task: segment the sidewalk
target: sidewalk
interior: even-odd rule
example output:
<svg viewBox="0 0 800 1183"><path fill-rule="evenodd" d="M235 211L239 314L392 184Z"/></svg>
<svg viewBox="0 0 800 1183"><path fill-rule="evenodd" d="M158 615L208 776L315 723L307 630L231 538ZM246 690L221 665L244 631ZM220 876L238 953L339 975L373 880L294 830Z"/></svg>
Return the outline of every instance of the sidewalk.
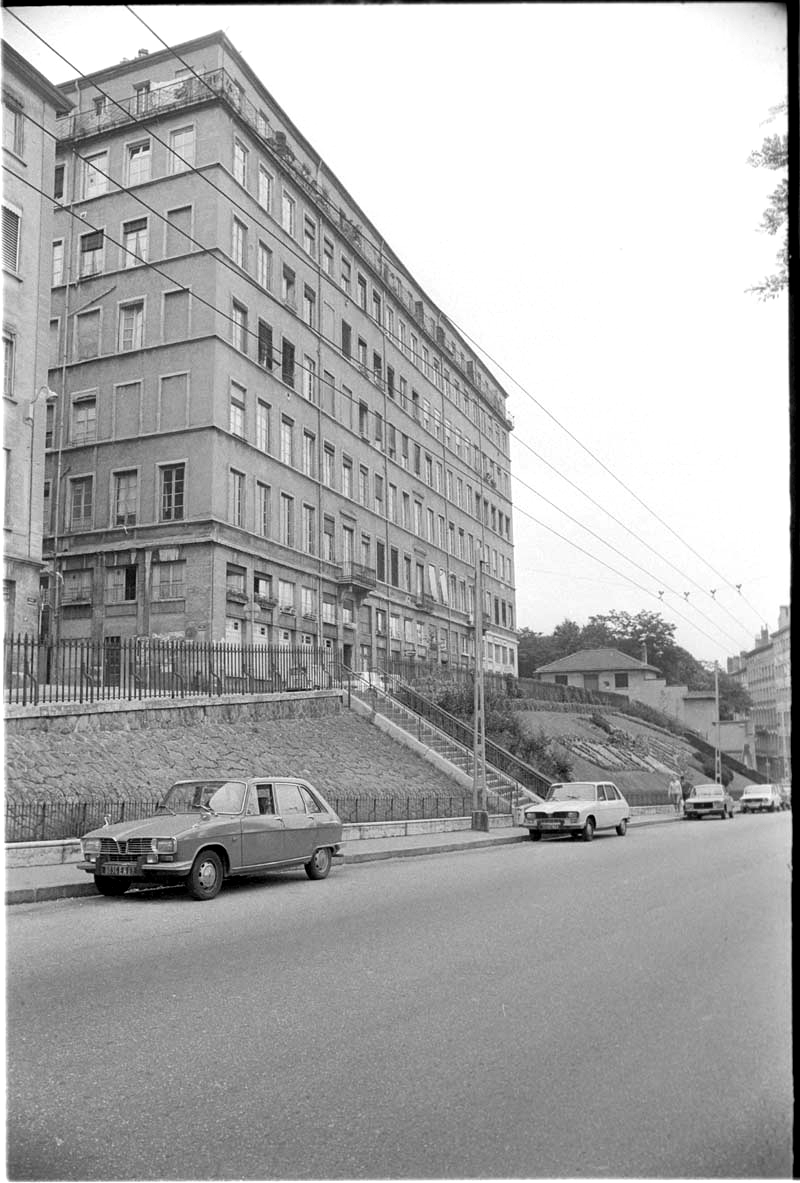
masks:
<svg viewBox="0 0 800 1183"><path fill-rule="evenodd" d="M421 834L409 836L349 840L343 844L343 863L348 864L406 857L415 857L505 845L529 840L527 830L521 827L508 826L485 833L468 830ZM47 865L6 868L6 904L11 905L85 896L98 896L92 877L71 862ZM679 820L674 814L658 814L631 818L630 829Z"/></svg>

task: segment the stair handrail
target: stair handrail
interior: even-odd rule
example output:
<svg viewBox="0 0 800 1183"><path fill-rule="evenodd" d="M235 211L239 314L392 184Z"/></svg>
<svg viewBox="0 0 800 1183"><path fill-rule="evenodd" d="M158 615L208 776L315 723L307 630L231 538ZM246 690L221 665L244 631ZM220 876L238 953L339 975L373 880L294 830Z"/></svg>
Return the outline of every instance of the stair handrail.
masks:
<svg viewBox="0 0 800 1183"><path fill-rule="evenodd" d="M362 674L347 667L342 668L347 677L363 685L372 693L383 696L396 706L427 725L433 733L458 745L468 756L472 756L472 733L466 724L420 694L397 675L381 672L380 676L383 686L378 686ZM552 782L537 770L492 741L486 741L487 768L508 782L508 788L534 802L540 802ZM424 714L395 696L385 687L388 682L400 686L418 699L465 736L469 742L439 726ZM491 757L492 753L496 753L542 785L544 791L539 793Z"/></svg>

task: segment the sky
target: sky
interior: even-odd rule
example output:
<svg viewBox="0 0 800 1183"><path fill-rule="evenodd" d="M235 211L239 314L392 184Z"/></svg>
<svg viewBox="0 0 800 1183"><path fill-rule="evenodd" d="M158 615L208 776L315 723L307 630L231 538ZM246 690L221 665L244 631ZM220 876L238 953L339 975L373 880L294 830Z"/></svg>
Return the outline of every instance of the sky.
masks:
<svg viewBox="0 0 800 1183"><path fill-rule="evenodd" d="M767 122L771 108L786 98L785 6L768 3L457 5L173 5L11 7L3 12L3 37L55 84L162 47L135 14L171 46L221 28L433 301L474 346L509 395L517 625L547 635L566 617L580 624L610 611L657 612L676 627L675 640L701 660L717 661L752 647L762 627L777 628L779 605L790 603L789 299L761 302L745 290L773 271L778 242L759 228L777 174L751 168L747 155L783 124ZM14 12L68 59L68 65L14 19Z"/></svg>

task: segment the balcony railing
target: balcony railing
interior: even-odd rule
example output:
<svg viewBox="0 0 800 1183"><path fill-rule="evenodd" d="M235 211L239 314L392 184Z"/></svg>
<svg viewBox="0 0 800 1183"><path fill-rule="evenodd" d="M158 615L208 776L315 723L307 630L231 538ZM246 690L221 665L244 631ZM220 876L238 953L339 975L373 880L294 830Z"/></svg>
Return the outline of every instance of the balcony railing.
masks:
<svg viewBox="0 0 800 1183"><path fill-rule="evenodd" d="M376 570L356 562L350 562L341 565L337 579L338 584L349 586L356 590L367 592L374 589L377 583Z"/></svg>

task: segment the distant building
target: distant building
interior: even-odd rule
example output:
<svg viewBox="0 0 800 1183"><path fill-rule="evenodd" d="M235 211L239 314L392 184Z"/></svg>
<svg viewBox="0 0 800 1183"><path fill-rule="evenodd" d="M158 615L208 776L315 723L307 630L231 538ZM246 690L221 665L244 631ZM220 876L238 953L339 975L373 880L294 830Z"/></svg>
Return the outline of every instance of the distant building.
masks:
<svg viewBox="0 0 800 1183"><path fill-rule="evenodd" d="M791 781L791 641L790 607L780 606L778 629L771 634L765 627L755 641L755 647L727 660L728 673L739 681L749 693L752 703L748 719L748 753L756 770L774 782Z"/></svg>
<svg viewBox="0 0 800 1183"><path fill-rule="evenodd" d="M54 220L52 195L56 114L68 111L72 103L14 49L2 42L3 155L2 218L3 255L3 413L4 509L3 585L4 631L38 634L40 619L40 575L42 567L42 519L49 336L51 226Z"/></svg>
<svg viewBox="0 0 800 1183"><path fill-rule="evenodd" d="M55 182L66 206L54 225L50 382L60 395L50 420L46 548L60 576L51 588L56 635L96 639L112 655L121 640L142 636L259 644L313 644L342 650L345 662L364 669L400 657L470 665L475 659L475 614L484 613L487 670L517 673L509 432L505 392L223 34L215 33L157 53L144 53L64 86L77 110L59 123ZM483 605L474 604L475 563L483 552Z"/></svg>

